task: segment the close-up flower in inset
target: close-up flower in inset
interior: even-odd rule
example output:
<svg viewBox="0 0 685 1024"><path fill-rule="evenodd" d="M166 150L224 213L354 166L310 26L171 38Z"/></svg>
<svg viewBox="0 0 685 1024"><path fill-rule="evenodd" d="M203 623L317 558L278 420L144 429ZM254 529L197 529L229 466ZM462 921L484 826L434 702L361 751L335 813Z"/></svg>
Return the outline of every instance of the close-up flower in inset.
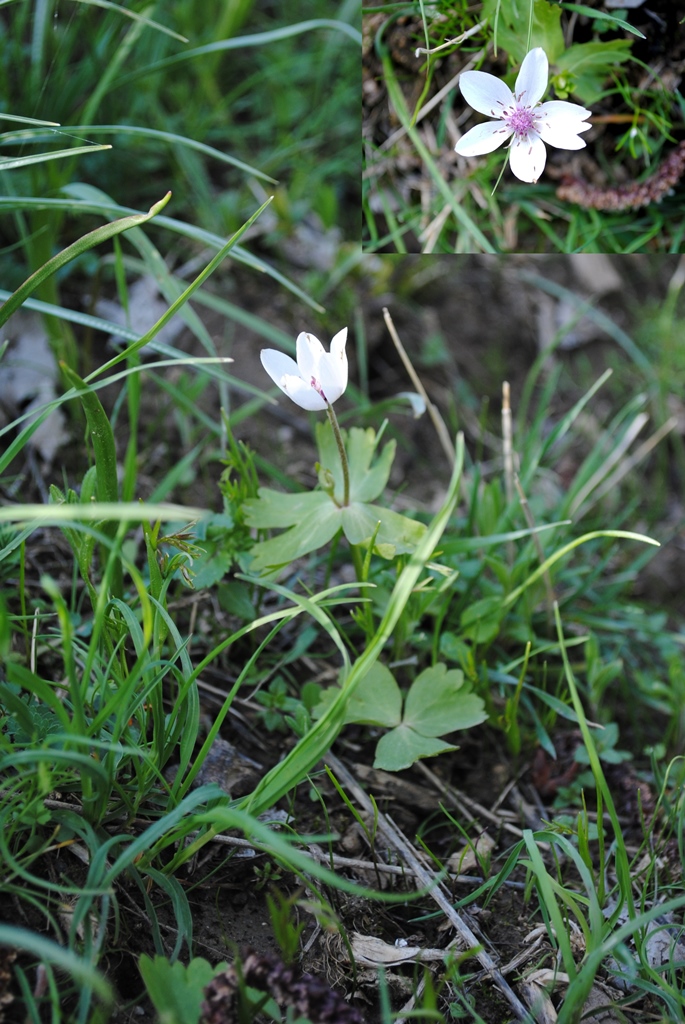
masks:
<svg viewBox="0 0 685 1024"><path fill-rule="evenodd" d="M324 410L344 393L348 380L348 363L345 349L347 337L347 328L343 328L331 341L330 352L326 352L320 341L314 336L304 332L299 334L296 341L297 362L287 355L277 350L267 349L261 351L260 358L265 370L280 389L302 408L312 411Z"/></svg>
<svg viewBox="0 0 685 1024"><path fill-rule="evenodd" d="M548 86L548 60L543 48L537 47L530 51L524 59L517 77L513 93L503 81L485 72L467 71L460 76L459 83L464 98L475 110L497 119L471 128L454 147L461 156L471 157L492 152L510 137L509 151L512 173L522 181L536 183L544 168L546 160L545 143L560 149L577 150L585 147L586 143L578 135L592 127L586 120L592 112L574 103L558 100L541 103Z"/></svg>

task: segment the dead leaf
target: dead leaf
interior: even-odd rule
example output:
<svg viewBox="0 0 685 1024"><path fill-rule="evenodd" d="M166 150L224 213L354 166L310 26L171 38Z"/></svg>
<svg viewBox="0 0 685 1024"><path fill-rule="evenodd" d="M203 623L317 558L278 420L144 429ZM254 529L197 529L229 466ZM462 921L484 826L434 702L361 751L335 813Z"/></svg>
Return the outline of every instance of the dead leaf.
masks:
<svg viewBox="0 0 685 1024"><path fill-rule="evenodd" d="M469 844L450 856L447 862L447 868L451 873L464 874L475 870L480 872L481 866L480 861L488 859L490 854L496 845L495 841L487 832L483 832L474 843Z"/></svg>
<svg viewBox="0 0 685 1024"><path fill-rule="evenodd" d="M352 949L355 961L359 964L369 966L398 966L406 963L440 961L444 960L447 952L443 949L434 949L415 946L395 946L375 937L362 935L355 932L352 936Z"/></svg>
<svg viewBox="0 0 685 1024"><path fill-rule="evenodd" d="M42 407L57 397L58 368L39 315L22 311L15 314L8 322L7 336L12 341L0 363L0 409L8 422L26 413L32 414L22 423L22 427L36 419ZM65 427L65 418L61 409L55 409L35 431L28 443L36 452L47 469L52 463L58 448L70 439Z"/></svg>
<svg viewBox="0 0 685 1024"><path fill-rule="evenodd" d="M161 297L157 281L150 275L145 275L134 282L128 290L128 312L117 302L107 299L101 299L96 302L95 309L98 315L117 325L128 327L140 336L144 335L161 317L167 311L169 304ZM176 315L156 333L155 340L170 346L183 329L185 323ZM114 332L111 337L114 342L122 341L121 337ZM141 351L145 353L146 345Z"/></svg>

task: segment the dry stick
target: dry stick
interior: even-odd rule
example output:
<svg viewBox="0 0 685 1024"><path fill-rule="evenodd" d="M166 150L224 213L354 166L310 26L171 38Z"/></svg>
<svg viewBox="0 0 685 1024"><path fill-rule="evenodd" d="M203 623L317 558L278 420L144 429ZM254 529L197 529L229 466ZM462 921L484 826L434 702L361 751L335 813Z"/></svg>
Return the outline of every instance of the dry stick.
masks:
<svg viewBox="0 0 685 1024"><path fill-rule="evenodd" d="M448 40L442 44L432 49L427 49L420 47L416 49L415 56L417 57L421 54L432 55L452 45L459 45L471 36L475 34L483 28L487 23L486 19L467 30L457 37Z"/></svg>
<svg viewBox="0 0 685 1024"><path fill-rule="evenodd" d="M597 488L592 497L592 502L583 508L583 515L593 505L613 489L623 477L627 475L668 433L678 426L678 417L671 417L652 435L641 444L632 455L625 459ZM571 512L577 512L575 505Z"/></svg>
<svg viewBox="0 0 685 1024"><path fill-rule="evenodd" d="M571 516L578 514L579 510L599 485L620 462L623 456L649 419L648 413L639 413L630 424L621 440L614 449L610 451L598 469L575 496L569 510Z"/></svg>
<svg viewBox="0 0 685 1024"><path fill-rule="evenodd" d="M449 432L437 408L433 405L400 340L388 309L383 306L383 313L386 325L405 368L416 390L424 400L426 407L435 429L442 447L448 458L451 469L455 465L455 449Z"/></svg>
<svg viewBox="0 0 685 1024"><path fill-rule="evenodd" d="M514 462L510 397L510 384L505 380L502 385L502 427L505 492L507 503L511 504L514 494Z"/></svg>
<svg viewBox="0 0 685 1024"><path fill-rule="evenodd" d="M461 74L465 71L472 69L475 65L485 54L485 49L472 54L466 64L462 66L452 79L443 86L417 113L413 123L417 124L433 109L441 103L445 96L449 94L455 87ZM379 148L381 152L389 150L394 144L408 132L406 126L401 126L382 143Z"/></svg>
<svg viewBox="0 0 685 1024"><path fill-rule="evenodd" d="M451 904L444 892L436 875L422 864L413 848L391 819L382 813L375 811L367 795L351 774L335 755L329 753L325 759L336 775L347 789L351 791L357 801L370 814L377 813L378 830L382 833L387 842L399 853L403 860L413 872L420 886L425 887L469 948L474 951L475 956L509 1003L518 1019L530 1023L533 1019L500 972L491 956L485 951L475 935Z"/></svg>

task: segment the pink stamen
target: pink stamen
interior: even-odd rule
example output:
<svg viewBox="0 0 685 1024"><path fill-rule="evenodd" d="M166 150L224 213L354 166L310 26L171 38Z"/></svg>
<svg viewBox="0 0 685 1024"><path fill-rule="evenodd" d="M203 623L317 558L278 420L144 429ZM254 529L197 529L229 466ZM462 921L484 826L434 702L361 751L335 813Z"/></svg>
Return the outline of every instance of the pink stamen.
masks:
<svg viewBox="0 0 685 1024"><path fill-rule="evenodd" d="M310 382L311 387L327 402L328 401L322 389L321 385L313 375Z"/></svg>
<svg viewBox="0 0 685 1024"><path fill-rule="evenodd" d="M532 108L518 107L508 115L506 122L508 128L513 131L515 135L521 138L527 136L530 131L535 129L535 114Z"/></svg>

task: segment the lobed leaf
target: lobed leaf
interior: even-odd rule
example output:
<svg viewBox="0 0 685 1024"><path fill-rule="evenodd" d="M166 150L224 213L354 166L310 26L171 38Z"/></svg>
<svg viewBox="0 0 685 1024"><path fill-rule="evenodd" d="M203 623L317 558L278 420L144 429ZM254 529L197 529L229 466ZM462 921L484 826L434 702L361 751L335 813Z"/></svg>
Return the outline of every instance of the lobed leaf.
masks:
<svg viewBox="0 0 685 1024"><path fill-rule="evenodd" d="M410 767L415 761L457 749L457 747L437 739L420 734L405 723L403 723L383 736L377 745L374 763L374 768L390 771L399 771Z"/></svg>
<svg viewBox="0 0 685 1024"><path fill-rule="evenodd" d="M465 684L464 675L460 669L448 670L443 662L422 671L414 681L406 697L403 724L411 727L423 736L430 737L442 736L455 730L469 728L484 721L487 717L482 699L470 692L470 686Z"/></svg>

